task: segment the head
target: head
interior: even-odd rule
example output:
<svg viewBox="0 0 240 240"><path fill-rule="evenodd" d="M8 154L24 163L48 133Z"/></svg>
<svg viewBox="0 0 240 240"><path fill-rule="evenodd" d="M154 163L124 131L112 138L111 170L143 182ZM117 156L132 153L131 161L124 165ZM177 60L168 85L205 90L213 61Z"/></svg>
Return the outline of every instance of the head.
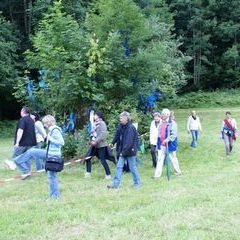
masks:
<svg viewBox="0 0 240 240"><path fill-rule="evenodd" d="M169 118L170 114L170 110L166 108L162 110L161 115L163 121L165 121Z"/></svg>
<svg viewBox="0 0 240 240"><path fill-rule="evenodd" d="M56 125L56 121L54 117L51 115L47 115L43 117L42 121L45 128L50 128L52 126Z"/></svg>
<svg viewBox="0 0 240 240"><path fill-rule="evenodd" d="M129 112L127 112L125 111L121 113L119 117L120 117L120 123L124 125L126 125L130 120L130 116Z"/></svg>
<svg viewBox="0 0 240 240"><path fill-rule="evenodd" d="M30 109L28 107L24 107L22 108L20 113L21 117L28 116L30 115Z"/></svg>
<svg viewBox="0 0 240 240"><path fill-rule="evenodd" d="M231 112L227 111L226 114L225 112L226 118L230 119L231 117Z"/></svg>
<svg viewBox="0 0 240 240"><path fill-rule="evenodd" d="M32 119L36 122L37 121L39 121L40 117L38 113L34 111L30 114L30 115Z"/></svg>
<svg viewBox="0 0 240 240"><path fill-rule="evenodd" d="M155 112L153 115L155 123L156 122L160 122L161 118L161 114L159 112Z"/></svg>
<svg viewBox="0 0 240 240"><path fill-rule="evenodd" d="M98 112L94 114L94 121L102 120L105 121L105 118L103 113L102 112Z"/></svg>
<svg viewBox="0 0 240 240"><path fill-rule="evenodd" d="M191 113L192 116L195 117L196 117L196 111L193 110Z"/></svg>

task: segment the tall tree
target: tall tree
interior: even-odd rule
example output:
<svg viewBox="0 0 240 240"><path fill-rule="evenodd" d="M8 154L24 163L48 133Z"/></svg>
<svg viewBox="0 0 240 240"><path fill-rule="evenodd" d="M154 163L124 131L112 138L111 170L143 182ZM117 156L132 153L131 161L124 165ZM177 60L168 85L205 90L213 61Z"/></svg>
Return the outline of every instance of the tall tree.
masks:
<svg viewBox="0 0 240 240"><path fill-rule="evenodd" d="M16 53L19 48L19 42L18 33L14 25L7 21L0 14L0 100L1 104L0 115L0 120L3 115L3 111L6 110L5 106L9 103L10 104L13 100L12 94L13 92L13 87L17 77L18 73L18 57Z"/></svg>

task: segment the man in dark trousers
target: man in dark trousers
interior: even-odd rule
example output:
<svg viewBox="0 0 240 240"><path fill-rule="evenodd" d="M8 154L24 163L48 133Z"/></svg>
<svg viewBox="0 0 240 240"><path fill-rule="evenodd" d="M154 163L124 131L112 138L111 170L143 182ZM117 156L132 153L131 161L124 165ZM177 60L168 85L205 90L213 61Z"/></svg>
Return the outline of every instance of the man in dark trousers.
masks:
<svg viewBox="0 0 240 240"><path fill-rule="evenodd" d="M136 129L132 124L130 120L130 115L129 113L124 111L120 115L120 122L122 125L122 130L120 133L119 142L118 153L119 159L117 165L115 176L113 180L113 184L106 186L110 189L113 188L117 188L120 186L124 163L127 161L129 165L130 170L133 176L133 179L134 187L139 187L140 183L140 178L136 165L136 157L138 145L138 134Z"/></svg>
<svg viewBox="0 0 240 240"><path fill-rule="evenodd" d="M12 157L13 159L27 151L29 149L37 144L36 142L35 127L33 119L30 116L30 111L28 107L23 107L20 113L21 117L17 124L15 135L14 144L13 154ZM15 170L16 166L14 162L6 159L5 163L10 169Z"/></svg>

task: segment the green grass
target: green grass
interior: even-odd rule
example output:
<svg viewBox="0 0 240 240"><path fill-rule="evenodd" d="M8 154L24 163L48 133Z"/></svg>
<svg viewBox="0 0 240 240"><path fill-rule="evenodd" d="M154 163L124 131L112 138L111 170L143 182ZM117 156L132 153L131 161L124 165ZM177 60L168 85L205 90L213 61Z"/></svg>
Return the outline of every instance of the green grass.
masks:
<svg viewBox="0 0 240 240"><path fill-rule="evenodd" d="M145 156L144 164L139 169L143 183L142 187L136 190L131 187L132 181L130 174L123 174L122 187L118 190L107 190L108 181L103 179L104 171L98 163L93 166L93 175L91 179L83 179L84 165L67 166L65 171L59 174L61 186L61 196L60 200L44 201L48 191L48 187L46 174L34 177L29 180L11 182L0 185L0 236L0 240L29 239L73 240L78 239L113 239L150 240L155 239L168 240L183 239L196 240L208 239L230 240L239 239L240 231L240 200L239 181L240 175L239 144L238 140L230 157L225 157L223 143L219 138L220 123L226 109L202 109L198 111L202 120L203 132L200 137L198 149L189 148L190 138L186 131L186 120L190 110L176 110L175 113L179 127L180 143L178 155L183 174L179 177L172 176L171 181L167 182L165 172L159 181L152 179L153 173L149 155ZM11 152L11 139L0 140L0 163L5 157L9 157ZM0 165L0 178L9 177L16 173L5 169ZM230 109L239 122L240 109ZM110 165L113 172L114 166Z"/></svg>

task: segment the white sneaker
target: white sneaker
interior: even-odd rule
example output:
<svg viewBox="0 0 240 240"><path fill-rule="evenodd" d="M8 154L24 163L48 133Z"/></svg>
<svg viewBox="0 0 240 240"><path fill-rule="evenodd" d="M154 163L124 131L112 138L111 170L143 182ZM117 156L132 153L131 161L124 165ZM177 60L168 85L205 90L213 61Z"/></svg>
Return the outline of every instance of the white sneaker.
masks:
<svg viewBox="0 0 240 240"><path fill-rule="evenodd" d="M9 160L5 160L4 162L7 167L12 170L15 170L16 169L16 165L13 161Z"/></svg>
<svg viewBox="0 0 240 240"><path fill-rule="evenodd" d="M85 178L91 178L91 173L89 172L85 172Z"/></svg>
<svg viewBox="0 0 240 240"><path fill-rule="evenodd" d="M31 173L29 173L21 175L21 180L25 180L31 176Z"/></svg>
<svg viewBox="0 0 240 240"><path fill-rule="evenodd" d="M111 175L106 175L105 178L107 180L111 180Z"/></svg>

